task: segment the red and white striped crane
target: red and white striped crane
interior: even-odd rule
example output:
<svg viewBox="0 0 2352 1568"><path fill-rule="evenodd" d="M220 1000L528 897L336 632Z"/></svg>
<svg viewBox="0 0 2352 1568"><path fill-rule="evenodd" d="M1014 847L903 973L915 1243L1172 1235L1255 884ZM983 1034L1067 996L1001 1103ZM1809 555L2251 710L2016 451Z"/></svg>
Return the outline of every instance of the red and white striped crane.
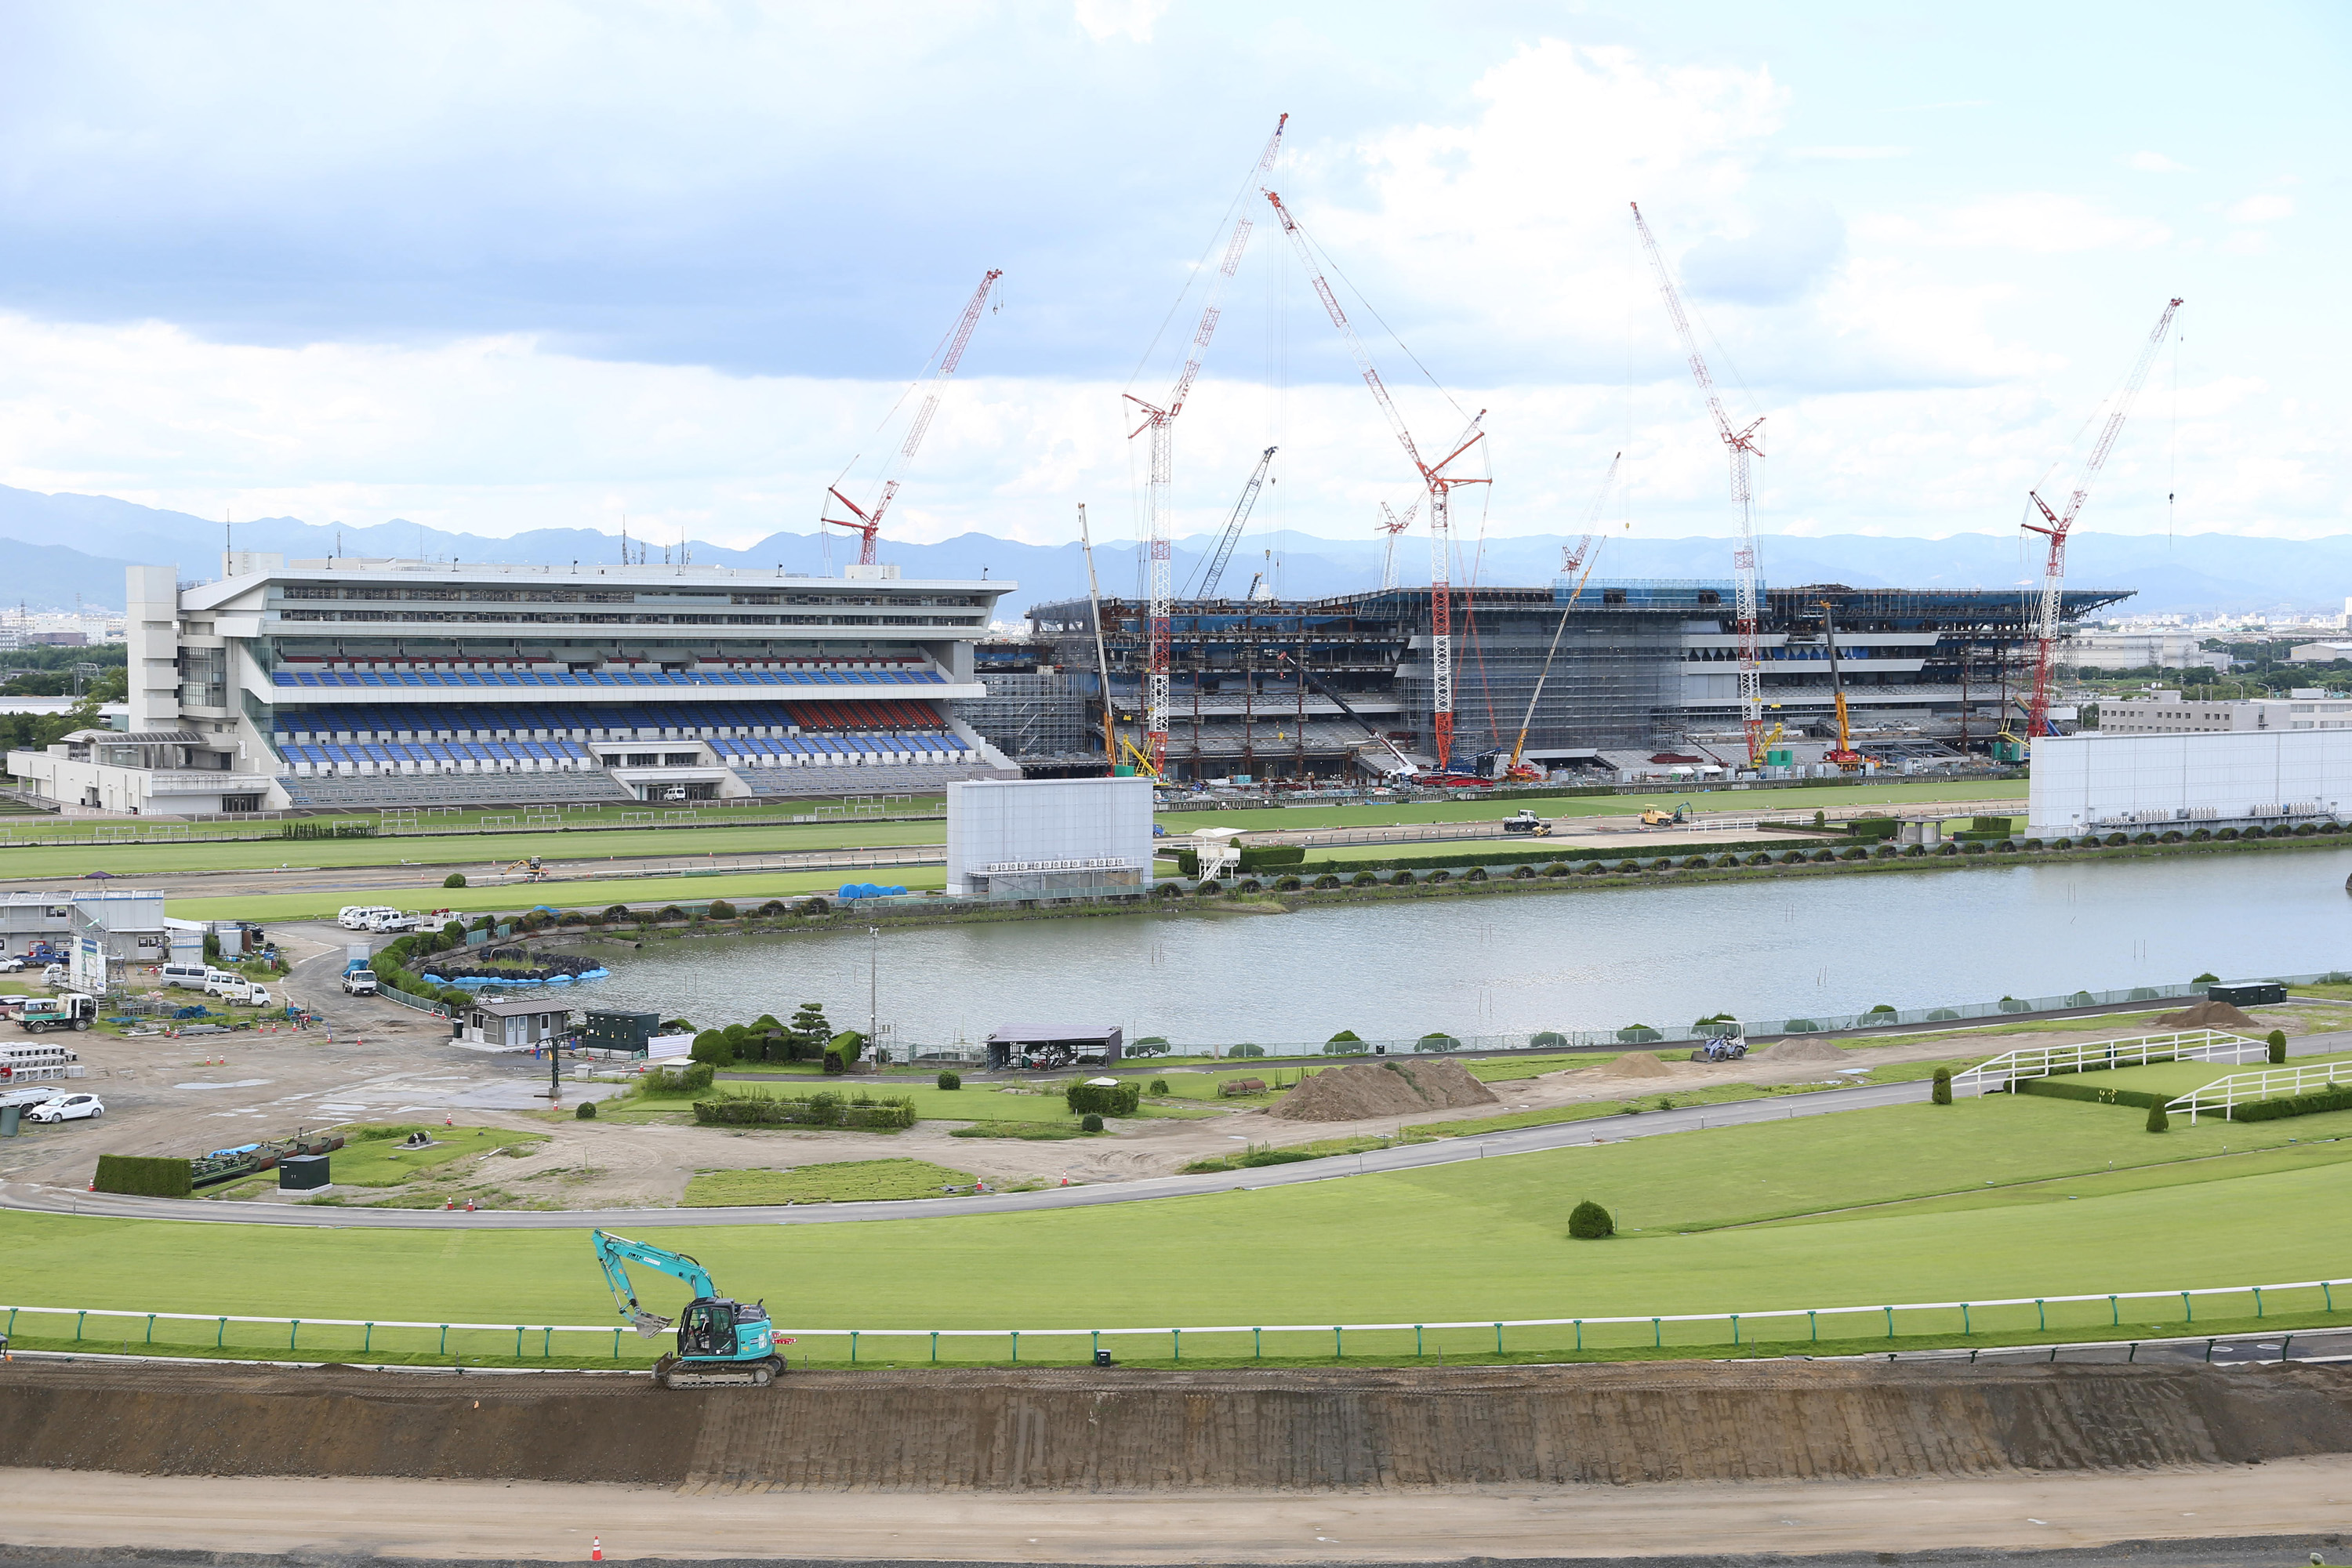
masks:
<svg viewBox="0 0 2352 1568"><path fill-rule="evenodd" d="M827 492L854 514L848 519L831 518L828 509L821 509L821 523L856 530L861 533L860 563L873 565L877 559L877 537L889 506L898 492L938 410L944 387L955 373L1002 269L988 269L950 334L923 401L898 449L886 470L878 496L867 510L859 506L833 487Z"/></svg>
<svg viewBox="0 0 2352 1568"><path fill-rule="evenodd" d="M1277 194L1267 190L1266 196L1285 231L1293 243L1316 291L1353 354L1361 375L1427 489L1432 548L1432 706L1436 772L1444 774L1449 768L1454 728L1452 620L1449 550L1450 491L1458 486L1492 483L1489 478L1450 475L1447 468L1484 437L1477 427L1483 409L1456 446L1433 464L1423 459L1399 409L1326 278L1309 242Z"/></svg>
<svg viewBox="0 0 2352 1568"><path fill-rule="evenodd" d="M1246 211L1237 218L1218 268L1210 280L1187 360L1166 402L1158 405L1129 394L1123 395L1138 410L1141 420L1129 438L1150 432L1150 471L1146 489L1148 574L1148 647L1144 686L1146 750L1153 774L1159 774L1164 766L1170 724L1171 579L1171 531L1172 429L1197 377L1220 318L1222 291L1235 273L1254 228ZM1287 113L1282 114L1250 177L1254 182L1268 173L1277 158Z"/></svg>
<svg viewBox="0 0 2352 1568"><path fill-rule="evenodd" d="M2095 479L2107 459L2183 300L2171 298L2146 341L2089 454L2063 512L2056 512L2033 490L2028 496L2046 522L2021 524L2049 540L2035 629L2034 665L2029 689L2027 742L2050 732L2049 722L2055 647L2059 638L2066 542Z"/></svg>
<svg viewBox="0 0 2352 1568"><path fill-rule="evenodd" d="M1742 721L1751 767L1762 764L1764 746L1764 712L1760 691L1759 590L1752 519L1751 459L1763 457L1759 417L1743 426L1736 425L1726 409L1699 347L1672 275L1637 204L1631 204L1634 224L1657 277L1661 293L1696 382L1706 399L1728 458L1732 497L1738 511L1739 531L1734 551L1739 697Z"/></svg>
<svg viewBox="0 0 2352 1568"><path fill-rule="evenodd" d="M1381 502L1383 521L1377 525L1385 536L1381 592L1388 592L1396 588L1395 553L1397 538L1408 530L1418 512L1423 498L1417 496L1402 517L1392 511L1385 500Z"/></svg>

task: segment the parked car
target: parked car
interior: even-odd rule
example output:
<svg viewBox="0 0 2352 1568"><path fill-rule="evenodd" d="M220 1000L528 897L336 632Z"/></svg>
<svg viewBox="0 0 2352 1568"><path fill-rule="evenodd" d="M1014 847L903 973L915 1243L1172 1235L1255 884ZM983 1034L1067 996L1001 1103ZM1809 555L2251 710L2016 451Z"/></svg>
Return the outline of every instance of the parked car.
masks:
<svg viewBox="0 0 2352 1568"><path fill-rule="evenodd" d="M37 1122L56 1123L68 1120L94 1119L104 1115L104 1107L97 1096L88 1093L74 1093L43 1102L26 1113L27 1119Z"/></svg>
<svg viewBox="0 0 2352 1568"><path fill-rule="evenodd" d="M26 967L26 960L19 956L0 956L0 973L11 973L23 972Z"/></svg>
<svg viewBox="0 0 2352 1568"><path fill-rule="evenodd" d="M168 963L161 967L160 977L163 986L196 989L203 989L212 971L209 966L202 963Z"/></svg>

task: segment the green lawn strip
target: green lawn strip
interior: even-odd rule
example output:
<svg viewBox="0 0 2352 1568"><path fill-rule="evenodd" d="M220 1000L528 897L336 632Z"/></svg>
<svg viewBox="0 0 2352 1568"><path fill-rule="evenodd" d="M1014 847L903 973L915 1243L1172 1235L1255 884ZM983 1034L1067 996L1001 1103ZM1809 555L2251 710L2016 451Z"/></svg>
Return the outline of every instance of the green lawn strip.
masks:
<svg viewBox="0 0 2352 1568"><path fill-rule="evenodd" d="M2093 1088L2184 1095L2216 1080L2242 1071L2260 1070L2262 1063L2241 1065L2202 1061L2187 1061L2118 1068L2054 1075L2060 1082L2078 1082Z"/></svg>
<svg viewBox="0 0 2352 1568"><path fill-rule="evenodd" d="M1791 1092L1789 1089L1741 1084L1727 1084L1620 1100L1597 1101L1478 1118L1413 1124L1403 1130L1406 1134L1419 1138L1458 1137L1622 1115L1631 1109L1647 1111L1748 1100Z"/></svg>
<svg viewBox="0 0 2352 1568"><path fill-rule="evenodd" d="M813 1165L785 1170L730 1170L700 1172L689 1180L681 1204L687 1208L816 1202L890 1201L942 1197L954 1188L970 1188L975 1179L969 1173L915 1159L887 1159Z"/></svg>
<svg viewBox="0 0 2352 1568"><path fill-rule="evenodd" d="M409 1184L426 1176L441 1176L451 1163L507 1148L524 1148L547 1142L546 1134L483 1126L449 1127L422 1123L362 1123L335 1127L346 1139L345 1147L330 1153L330 1175L333 1187L390 1188ZM214 1199L247 1199L277 1186L278 1173L273 1170L215 1187L198 1189L196 1196ZM428 1133L436 1142L424 1149L403 1149L399 1142L415 1131Z"/></svg>
<svg viewBox="0 0 2352 1568"><path fill-rule="evenodd" d="M1077 1121L1074 1118L1066 1121L1053 1122L992 1121L976 1122L950 1131L949 1136L956 1138L1003 1138L1030 1141L1066 1141L1085 1137L1108 1135L1083 1133Z"/></svg>
<svg viewBox="0 0 2352 1568"><path fill-rule="evenodd" d="M331 918L342 907L361 899L425 910L447 908L463 913L518 911L540 906L598 910L618 903L640 910L725 899L737 904L831 891L850 880L877 880L887 873L889 883L919 891L944 888L944 868L938 867L904 867L877 871L785 871L519 884L502 888L443 889L432 882L411 888L167 899L166 912L174 918L278 920Z"/></svg>
<svg viewBox="0 0 2352 1568"><path fill-rule="evenodd" d="M1877 806L1911 805L1945 801L2024 800L2028 786L2021 780L1971 784L1929 784L1874 786L1836 786L1761 791L1663 790L1653 794L1534 797L1457 802L1256 808L1160 814L1157 817L1171 839L1202 827L1316 831L1338 828L1502 820L1525 805L1545 817L1636 815L1650 805L1671 811L1677 804L1687 803L1694 815L1783 814L1821 809L1840 816Z"/></svg>
<svg viewBox="0 0 2352 1568"><path fill-rule="evenodd" d="M1194 1160L1180 1168L1185 1173L1201 1173L1255 1168L1381 1151L1415 1141L1408 1136L1360 1135L1294 1145L1251 1144L1242 1152Z"/></svg>

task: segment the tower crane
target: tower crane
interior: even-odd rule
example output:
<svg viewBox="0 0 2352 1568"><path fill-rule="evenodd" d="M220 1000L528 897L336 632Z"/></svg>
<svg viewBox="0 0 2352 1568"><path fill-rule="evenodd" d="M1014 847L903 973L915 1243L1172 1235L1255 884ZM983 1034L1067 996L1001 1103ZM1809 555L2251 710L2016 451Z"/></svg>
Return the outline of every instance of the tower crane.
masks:
<svg viewBox="0 0 2352 1568"><path fill-rule="evenodd" d="M2045 521L2027 521L2021 526L2047 537L2048 548L2041 587L2034 645L2034 664L2027 704L2026 743L2051 731L2049 719L2055 647L2059 637L2066 541L2096 477L2110 454L2183 299L2171 298L2146 340L2083 467L2082 473L2061 514L2032 490L2028 498Z"/></svg>
<svg viewBox="0 0 2352 1568"><path fill-rule="evenodd" d="M1384 500L1381 503L1383 521L1378 525L1386 537L1381 584L1381 592L1392 591L1397 585L1395 568L1395 549L1397 537L1408 530L1418 512L1422 498L1416 497L1401 519Z"/></svg>
<svg viewBox="0 0 2352 1568"><path fill-rule="evenodd" d="M820 523L853 529L861 534L860 564L875 564L877 558L877 536L887 510L922 443L938 408L947 383L954 374L1002 269L988 269L951 330L920 406L898 448L887 468L877 499L863 509L833 486L827 494L850 510L850 519L830 517L828 509L821 509Z"/></svg>
<svg viewBox="0 0 2352 1568"><path fill-rule="evenodd" d="M1254 226L1246 212L1237 217L1221 261L1210 280L1188 357L1166 402L1158 405L1126 393L1140 420L1129 438L1150 432L1150 471L1146 488L1148 629L1144 694L1146 749L1156 774L1163 768L1170 722L1171 648L1172 429L1197 377L1221 315L1221 293L1237 269ZM1287 113L1280 117L1253 171L1251 179L1262 178L1276 162Z"/></svg>
<svg viewBox="0 0 2352 1568"><path fill-rule="evenodd" d="M1631 204L1633 220L1658 280L1660 291L1699 389L1704 395L1728 458L1732 497L1738 512L1739 531L1734 552L1740 709L1751 766L1759 766L1763 759L1764 713L1760 689L1759 593L1752 516L1751 459L1762 457L1761 416L1740 427L1728 416L1700 349L1669 268L1636 204Z"/></svg>
<svg viewBox="0 0 2352 1568"><path fill-rule="evenodd" d="M1220 580L1267 476L1277 448L1270 446L1264 450L1197 582L1197 590L1189 584L1185 598L1214 598Z"/></svg>
<svg viewBox="0 0 2352 1568"><path fill-rule="evenodd" d="M1452 621L1449 550L1450 492L1458 486L1492 483L1489 478L1449 474L1449 466L1484 437L1478 426L1485 411L1472 418L1470 429L1455 447L1434 463L1425 460L1370 355L1333 291L1305 234L1276 192L1268 190L1265 196L1297 252L1314 289L1351 352L1360 374L1424 485L1429 507L1432 550L1432 705L1436 771L1441 776L1448 771L1454 730Z"/></svg>

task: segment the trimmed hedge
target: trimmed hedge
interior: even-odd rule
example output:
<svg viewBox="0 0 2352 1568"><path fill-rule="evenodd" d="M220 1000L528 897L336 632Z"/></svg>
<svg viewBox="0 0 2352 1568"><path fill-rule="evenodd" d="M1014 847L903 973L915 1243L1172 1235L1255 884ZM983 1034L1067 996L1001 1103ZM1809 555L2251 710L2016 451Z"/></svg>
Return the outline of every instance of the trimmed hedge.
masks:
<svg viewBox="0 0 2352 1568"><path fill-rule="evenodd" d="M2098 1088L2085 1083L2042 1079L2023 1080L2016 1087L2023 1093L2051 1098L2143 1108L2163 1106L2178 1096L2148 1091Z"/></svg>
<svg viewBox="0 0 2352 1568"><path fill-rule="evenodd" d="M98 1161L94 1187L100 1192L158 1197L188 1197L192 1192L191 1163L185 1158L151 1157L101 1154Z"/></svg>
<svg viewBox="0 0 2352 1568"><path fill-rule="evenodd" d="M2230 1120L2250 1122L2352 1109L2352 1086L2332 1086L2327 1089L2311 1094L2273 1099L2241 1104L2231 1108Z"/></svg>
<svg viewBox="0 0 2352 1568"><path fill-rule="evenodd" d="M1136 1114L1141 1096L1140 1086L1130 1080L1113 1085L1096 1085L1084 1082L1072 1082L1066 1089L1066 1102L1071 1112L1128 1118Z"/></svg>
<svg viewBox="0 0 2352 1568"><path fill-rule="evenodd" d="M836 1093L824 1092L805 1097L750 1097L696 1101L693 1109L698 1125L800 1125L866 1131L896 1131L913 1127L918 1119L911 1097L893 1097L877 1100L863 1095L847 1100Z"/></svg>

